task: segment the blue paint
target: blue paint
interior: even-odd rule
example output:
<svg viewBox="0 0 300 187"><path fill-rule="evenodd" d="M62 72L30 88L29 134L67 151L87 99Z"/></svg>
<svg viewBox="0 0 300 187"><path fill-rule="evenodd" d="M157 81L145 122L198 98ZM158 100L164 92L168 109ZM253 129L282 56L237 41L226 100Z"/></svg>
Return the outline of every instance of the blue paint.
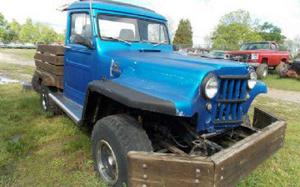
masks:
<svg viewBox="0 0 300 187"><path fill-rule="evenodd" d="M202 94L201 85L205 77L209 74L213 74L219 77L224 75L239 76L249 75L249 68L247 64L226 61L224 60L212 60L185 56L175 53L171 45L167 44L156 46L152 44L143 42L135 42L130 45L116 41L107 41L101 40L97 29L93 29L93 50L83 46L70 44L70 15L75 12L89 12L89 2L76 2L69 7L68 12L68 27L66 40L66 44L71 49L66 49L65 58L65 88L64 92L65 96L73 100L81 105L83 105L88 83L93 80L107 79L119 84L148 95L172 102L176 106L177 116L190 117L197 116L197 131L207 131L212 132L218 129L227 128L231 128L239 125L242 123L229 123L218 125L214 124L216 119L224 119L228 120L233 119L240 120L247 112L254 98L259 94L267 91L266 85L260 82L251 91L247 89L247 80L237 80L236 82L229 80L223 80L219 79L221 92L218 93L216 97L211 100L206 99ZM92 23L94 28L98 28L97 21L97 15L102 14L109 14L121 16L152 20L163 24L167 24L166 18L154 12L138 8L116 5L108 3L93 2L93 18ZM242 99L248 97L246 102L229 105L219 103L218 99ZM118 64L121 71L116 74L111 72L112 63ZM212 111L208 111L206 107L208 102L212 104Z"/></svg>

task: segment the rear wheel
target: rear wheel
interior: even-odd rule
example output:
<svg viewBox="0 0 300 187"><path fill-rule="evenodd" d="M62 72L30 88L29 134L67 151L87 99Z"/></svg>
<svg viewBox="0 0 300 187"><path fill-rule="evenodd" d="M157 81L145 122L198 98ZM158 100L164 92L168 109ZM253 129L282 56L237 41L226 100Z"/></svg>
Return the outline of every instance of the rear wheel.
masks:
<svg viewBox="0 0 300 187"><path fill-rule="evenodd" d="M62 114L62 112L61 110L54 102L49 96L49 88L46 86L42 85L41 88L41 98L40 98L42 109L46 112L48 112L52 114L53 115L58 115Z"/></svg>
<svg viewBox="0 0 300 187"><path fill-rule="evenodd" d="M266 64L262 64L258 66L256 70L257 75L259 79L263 79L267 77L268 73L268 65Z"/></svg>
<svg viewBox="0 0 300 187"><path fill-rule="evenodd" d="M92 149L94 164L95 169L100 176L105 182L111 186L117 187L127 185L128 177L127 168L128 170L127 160L127 156L128 152L133 151L140 151L151 152L153 149L150 141L146 133L140 125L132 118L126 115L112 115L104 118L98 121L95 126L92 133Z"/></svg>
<svg viewBox="0 0 300 187"><path fill-rule="evenodd" d="M40 75L39 77L38 73L35 72L32 78L31 84L32 82L32 87L37 93L41 93L42 88L41 84Z"/></svg>
<svg viewBox="0 0 300 187"><path fill-rule="evenodd" d="M276 72L281 76L284 71L285 73L288 69L288 64L286 62L282 62L277 66L276 67Z"/></svg>

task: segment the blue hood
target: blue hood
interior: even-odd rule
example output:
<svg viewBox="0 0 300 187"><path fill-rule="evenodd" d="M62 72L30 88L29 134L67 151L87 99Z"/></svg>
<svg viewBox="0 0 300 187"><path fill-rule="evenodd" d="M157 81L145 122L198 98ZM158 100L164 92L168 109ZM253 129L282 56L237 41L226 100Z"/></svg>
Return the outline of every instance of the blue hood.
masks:
<svg viewBox="0 0 300 187"><path fill-rule="evenodd" d="M193 116L198 109L194 105L201 99L200 86L203 80L209 73L213 73L218 76L221 75L248 75L248 65L240 63L221 60L212 60L186 56L172 52L127 51L111 51L106 53L105 56L110 62L114 62L120 65L121 69L121 75L118 77L113 77L113 81L117 83L148 95L154 96L163 100L170 101L174 103L178 111L178 115L183 116Z"/></svg>

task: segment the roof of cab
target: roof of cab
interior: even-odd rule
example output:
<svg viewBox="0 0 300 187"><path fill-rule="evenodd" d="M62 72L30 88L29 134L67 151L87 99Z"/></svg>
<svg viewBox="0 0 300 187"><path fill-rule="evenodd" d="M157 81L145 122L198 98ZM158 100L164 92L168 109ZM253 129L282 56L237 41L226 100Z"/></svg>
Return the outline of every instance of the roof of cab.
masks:
<svg viewBox="0 0 300 187"><path fill-rule="evenodd" d="M141 16L151 18L158 19L166 22L166 18L152 10L145 8L125 3L108 0L92 0L92 5L93 9L105 10L106 11L116 12L129 14ZM89 9L90 7L90 1L88 0L81 0L73 3L65 10L85 9Z"/></svg>

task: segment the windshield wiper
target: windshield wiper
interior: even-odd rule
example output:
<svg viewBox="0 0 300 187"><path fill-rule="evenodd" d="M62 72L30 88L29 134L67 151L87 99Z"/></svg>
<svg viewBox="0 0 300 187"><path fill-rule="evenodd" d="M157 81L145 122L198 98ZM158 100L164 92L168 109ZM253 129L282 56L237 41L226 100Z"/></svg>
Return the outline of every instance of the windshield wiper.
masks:
<svg viewBox="0 0 300 187"><path fill-rule="evenodd" d="M127 44L131 46L133 44L130 42L119 38L111 37L102 37L109 40L113 40L122 42Z"/></svg>

